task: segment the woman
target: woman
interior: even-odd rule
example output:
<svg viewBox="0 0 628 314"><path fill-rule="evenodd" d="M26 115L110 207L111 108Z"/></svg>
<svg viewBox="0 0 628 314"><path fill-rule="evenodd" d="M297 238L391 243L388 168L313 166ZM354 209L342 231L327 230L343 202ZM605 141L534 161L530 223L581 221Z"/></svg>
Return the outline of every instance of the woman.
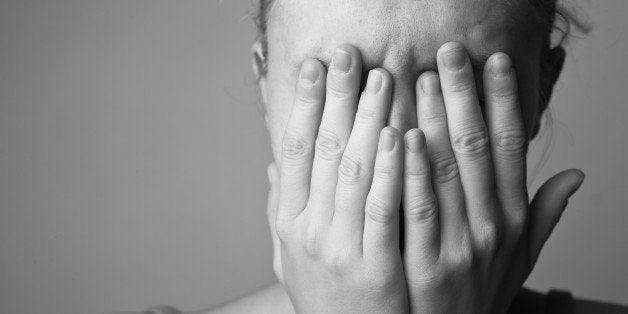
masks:
<svg viewBox="0 0 628 314"><path fill-rule="evenodd" d="M316 1L261 1L259 40L253 45L253 63L258 79L275 160L268 169L271 188L268 207L269 221L275 249L274 266L280 283L214 310L223 313L272 313L295 312L338 313L477 313L500 312L525 313L619 313L628 311L625 307L572 299L568 293L555 292L545 295L521 288L571 196L584 181L584 173L574 169L560 172L545 183L530 203L526 187L526 155L528 142L535 136L566 56L561 46L552 46L551 37L557 5L554 0L528 0L354 1Z"/></svg>

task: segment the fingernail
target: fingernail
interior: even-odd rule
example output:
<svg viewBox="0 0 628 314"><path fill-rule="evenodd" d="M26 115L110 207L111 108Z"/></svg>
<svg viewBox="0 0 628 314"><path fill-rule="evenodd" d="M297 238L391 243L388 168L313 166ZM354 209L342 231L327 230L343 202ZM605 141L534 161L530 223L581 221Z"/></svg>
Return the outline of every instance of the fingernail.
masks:
<svg viewBox="0 0 628 314"><path fill-rule="evenodd" d="M493 58L491 66L491 72L494 76L498 77L506 75L510 73L512 68L512 64L510 59L507 55L503 53L496 54Z"/></svg>
<svg viewBox="0 0 628 314"><path fill-rule="evenodd" d="M438 75L434 74L428 74L423 76L422 76L419 82L420 84L421 89L425 95L435 95L441 92L440 87L440 83L438 77Z"/></svg>
<svg viewBox="0 0 628 314"><path fill-rule="evenodd" d="M301 72L300 75L300 79L307 83L312 84L316 83L316 82L318 78L318 69L314 63L310 62L305 62L302 66Z"/></svg>
<svg viewBox="0 0 628 314"><path fill-rule="evenodd" d="M420 152L424 150L426 145L425 142L425 136L423 132L418 129L413 129L409 131L408 132L406 136L406 147L408 151L413 153Z"/></svg>
<svg viewBox="0 0 628 314"><path fill-rule="evenodd" d="M351 55L347 52L341 49L337 49L335 53L334 54L332 61L332 66L336 69L340 71L345 73L348 72L351 67Z"/></svg>
<svg viewBox="0 0 628 314"><path fill-rule="evenodd" d="M443 60L445 67L451 70L458 70L464 67L466 63L467 56L461 48L456 47L449 50L443 54Z"/></svg>
<svg viewBox="0 0 628 314"><path fill-rule="evenodd" d="M576 169L577 175L576 183L573 187L569 194L569 198L570 197L577 192L583 183L585 178L585 173L578 169Z"/></svg>
<svg viewBox="0 0 628 314"><path fill-rule="evenodd" d="M381 134L381 146L384 151L392 151L394 148L396 144L395 138L393 132L387 129L384 129Z"/></svg>
<svg viewBox="0 0 628 314"><path fill-rule="evenodd" d="M379 92L382 86L382 74L377 70L371 70L368 77L367 82L366 91L369 93L375 94Z"/></svg>

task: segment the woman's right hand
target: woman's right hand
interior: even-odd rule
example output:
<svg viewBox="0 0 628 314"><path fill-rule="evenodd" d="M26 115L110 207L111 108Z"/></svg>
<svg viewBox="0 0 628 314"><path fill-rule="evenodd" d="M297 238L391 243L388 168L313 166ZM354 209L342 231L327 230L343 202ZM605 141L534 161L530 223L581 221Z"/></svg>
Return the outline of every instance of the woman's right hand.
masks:
<svg viewBox="0 0 628 314"><path fill-rule="evenodd" d="M441 69L444 96L434 73L422 76L431 78L432 93L419 92L419 119L428 136L416 128L407 132L404 146L399 135L392 127L382 131L390 105L391 77L383 70L373 70L356 110L359 85L359 53L352 48L346 47L353 57L348 73L339 72L334 61L325 85L323 67L313 59L304 64L291 117L285 133L281 175L277 175L276 167L270 166L271 191L269 202L269 220L275 243L275 270L298 311L347 312L406 312L406 275L413 311L433 313L484 312L505 310L527 276L543 244L566 204L566 200L583 180L579 171L566 171L556 176L543 187L529 210L525 187L525 132L517 97L514 74L507 64L501 65L505 73L485 76L488 125L483 121L468 58L463 51L463 69ZM403 186L406 234L404 264L400 266L398 243L398 207ZM304 83L305 74L307 69L316 69L316 83ZM388 135L395 139L391 151L385 150ZM381 78L381 88L375 93L372 88L377 77ZM450 44L440 52L463 48ZM444 54L439 52L439 69Z"/></svg>
<svg viewBox="0 0 628 314"><path fill-rule="evenodd" d="M402 189L404 143L397 129L385 126L391 101L392 79L386 71L377 68L370 72L365 91L359 96L361 77L361 58L358 50L350 46L341 46L334 56L328 74L322 64L315 60L307 60L302 67L292 111L284 136L282 160L279 178L273 173L274 167L269 167L269 175L274 184L269 201L270 225L276 227L275 247L281 246L281 256L276 256L276 270L297 312L338 313L402 313L408 311L406 285L399 245L399 207ZM277 204L277 212L272 211L273 203Z"/></svg>

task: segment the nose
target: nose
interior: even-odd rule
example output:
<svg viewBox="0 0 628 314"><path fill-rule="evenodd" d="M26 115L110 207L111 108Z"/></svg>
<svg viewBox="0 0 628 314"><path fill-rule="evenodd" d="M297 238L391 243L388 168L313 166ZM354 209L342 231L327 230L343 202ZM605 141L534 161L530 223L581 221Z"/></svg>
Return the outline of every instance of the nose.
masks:
<svg viewBox="0 0 628 314"><path fill-rule="evenodd" d="M369 56L367 51L365 58L365 67L370 68L379 67L384 69L389 72L393 80L393 86L390 111L389 110L388 125L394 127L404 134L410 129L418 128L416 87L416 83L420 75L424 72L429 70L433 71L437 70L436 61L436 51L438 47L429 45L420 48L415 45L410 45L406 42L400 43L393 42L388 43L387 50L383 52L384 57L378 60Z"/></svg>
<svg viewBox="0 0 628 314"><path fill-rule="evenodd" d="M388 119L388 124L405 134L408 130L418 127L416 93L416 81L419 77L419 73L392 73L395 71L390 71L393 78L393 91L391 101L391 107Z"/></svg>
<svg viewBox="0 0 628 314"><path fill-rule="evenodd" d="M421 74L427 71L433 71L438 72L435 61L429 60L427 62L419 64L415 63L415 66L397 67L392 67L384 65L382 67L390 73L393 79L393 90L391 102L391 107L388 119L388 124L405 134L409 129L420 127L418 124L417 109L418 104L416 95L417 81ZM483 88L482 71L474 71L476 89L480 104L480 108L484 116L485 113L483 98Z"/></svg>

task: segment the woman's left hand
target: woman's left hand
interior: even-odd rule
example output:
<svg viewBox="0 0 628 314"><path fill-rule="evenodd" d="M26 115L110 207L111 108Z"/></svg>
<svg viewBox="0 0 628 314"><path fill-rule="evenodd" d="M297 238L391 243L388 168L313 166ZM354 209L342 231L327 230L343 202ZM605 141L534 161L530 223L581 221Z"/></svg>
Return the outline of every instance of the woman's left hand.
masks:
<svg viewBox="0 0 628 314"><path fill-rule="evenodd" d="M578 189L585 176L578 170L564 171L547 181L529 204L526 182L526 157L528 140L518 100L516 76L508 55L495 54L487 61L484 74L485 120L482 114L470 63L465 51L459 44L451 43L441 48L438 55L439 73L429 72L423 74L417 83L418 120L422 130L415 129L408 131L405 137L405 178L403 194L405 237L403 260L411 307L414 313L448 313L505 312L534 266L541 250L565 208L569 197ZM271 187L268 206L268 215L275 252L274 264L277 277L283 284L281 245L274 230L278 198L279 175L275 165L271 164L268 170ZM460 66L446 66L454 57L463 57Z"/></svg>
<svg viewBox="0 0 628 314"><path fill-rule="evenodd" d="M487 62L484 73L485 121L480 107L471 63L464 48L459 43L449 43L442 46L437 55L439 74L427 72L420 77L417 84L418 120L423 132L415 129L406 133L405 178L403 196L405 228L404 264L412 313L504 313L532 269L542 248L566 206L568 198L578 189L584 178L580 170L567 170L553 177L542 186L532 203L528 203L526 183L526 156L528 139L520 107L515 74L509 57L502 53L494 54Z"/></svg>

